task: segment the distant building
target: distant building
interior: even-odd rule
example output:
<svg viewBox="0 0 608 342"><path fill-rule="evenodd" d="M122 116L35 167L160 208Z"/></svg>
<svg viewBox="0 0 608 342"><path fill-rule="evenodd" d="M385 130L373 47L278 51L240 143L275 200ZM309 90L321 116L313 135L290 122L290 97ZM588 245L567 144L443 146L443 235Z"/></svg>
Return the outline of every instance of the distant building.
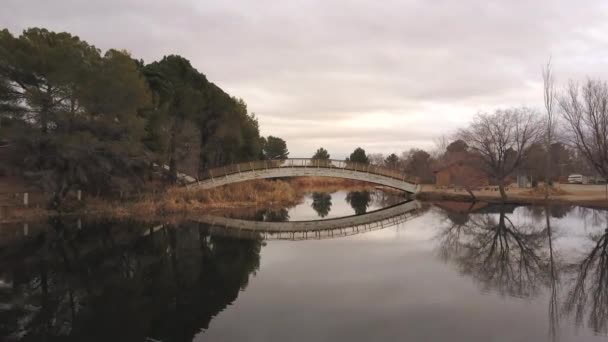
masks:
<svg viewBox="0 0 608 342"><path fill-rule="evenodd" d="M523 173L519 173L517 176L517 184L518 188L531 188L533 184L532 179L528 174Z"/></svg>

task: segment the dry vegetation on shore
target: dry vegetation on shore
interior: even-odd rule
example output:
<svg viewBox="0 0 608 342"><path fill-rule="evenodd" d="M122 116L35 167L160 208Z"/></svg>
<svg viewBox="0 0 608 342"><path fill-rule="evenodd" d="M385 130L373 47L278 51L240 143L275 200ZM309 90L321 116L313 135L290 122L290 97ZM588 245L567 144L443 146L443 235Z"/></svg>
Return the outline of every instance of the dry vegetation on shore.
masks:
<svg viewBox="0 0 608 342"><path fill-rule="evenodd" d="M549 201L556 203L566 203L574 205L579 205L608 208L608 202L604 185L588 185L566 184L560 184L555 187L551 188ZM471 202L471 196L463 189L443 189L437 188L433 185L424 185L421 191L417 195L417 199L428 201L439 201L443 200ZM545 202L545 191L541 184L539 187L530 189L520 189L516 187L510 187L507 193L508 197L506 202L518 204L537 204ZM481 191L473 191L478 201L497 203L502 201L498 191L492 191L485 190Z"/></svg>
<svg viewBox="0 0 608 342"><path fill-rule="evenodd" d="M302 201L304 194L308 192L319 191L333 192L338 190L359 189L374 189L372 184L334 178L309 177L311 178L297 178L285 180L257 180L228 185L207 190L179 187L171 188L162 194L145 196L137 201L126 203L116 203L98 202L87 206L87 211L107 214L113 216L125 217L133 215L155 217L168 214L196 214L219 209L252 207L257 206L287 206L294 205Z"/></svg>
<svg viewBox="0 0 608 342"><path fill-rule="evenodd" d="M317 191L332 192L340 190L370 190L374 188L373 184L337 178L315 177L302 177L283 180L257 180L228 185L208 190L180 187L172 187L158 193L149 193L139 196L137 200L123 201L110 201L100 198L92 197L86 198L84 205L79 208L66 211L72 213L98 215L109 217L134 217L154 219L166 215L201 215L215 210L264 206L275 207L281 207L294 205L302 201L305 193ZM2 215L1 220L6 221L40 218L56 214L56 212L38 208L14 208L10 213Z"/></svg>
<svg viewBox="0 0 608 342"><path fill-rule="evenodd" d="M312 192L316 191L331 192L342 190L370 190L374 188L374 184L352 180L339 178L325 177L297 177L286 180L295 189L300 192Z"/></svg>

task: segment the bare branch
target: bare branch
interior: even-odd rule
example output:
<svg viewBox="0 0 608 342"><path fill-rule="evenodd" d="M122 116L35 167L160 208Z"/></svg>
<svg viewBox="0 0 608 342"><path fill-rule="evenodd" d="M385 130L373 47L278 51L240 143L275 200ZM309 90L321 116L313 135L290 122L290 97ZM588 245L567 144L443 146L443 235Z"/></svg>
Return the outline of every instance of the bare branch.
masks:
<svg viewBox="0 0 608 342"><path fill-rule="evenodd" d="M605 82L597 80L589 80L580 88L578 84L571 82L565 92L559 96L558 103L561 111L561 115L565 120L567 127L565 131L565 136L569 143L577 149L602 177L608 177L608 86Z"/></svg>
<svg viewBox="0 0 608 342"><path fill-rule="evenodd" d="M522 107L495 111L493 114L483 113L478 113L468 128L460 130L458 134L459 138L466 142L470 149L482 162L479 167L498 182L502 198L507 199L504 190L504 180L518 168L527 154L530 146L536 142L540 136L541 131L536 112L528 108Z"/></svg>

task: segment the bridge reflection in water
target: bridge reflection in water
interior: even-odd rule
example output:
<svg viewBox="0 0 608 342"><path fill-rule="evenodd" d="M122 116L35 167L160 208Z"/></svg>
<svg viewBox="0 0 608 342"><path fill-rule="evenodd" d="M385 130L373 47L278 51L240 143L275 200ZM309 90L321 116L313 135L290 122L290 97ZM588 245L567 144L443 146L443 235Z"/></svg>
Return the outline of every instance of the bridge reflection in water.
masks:
<svg viewBox="0 0 608 342"><path fill-rule="evenodd" d="M249 238L271 240L302 240L336 238L388 228L399 224L421 215L427 210L419 201L409 201L361 215L357 215L331 219L307 221L279 222L267 222L246 220L209 215L198 218L197 222L206 224L211 235L224 235L239 238ZM164 227L159 225L144 233L147 235Z"/></svg>

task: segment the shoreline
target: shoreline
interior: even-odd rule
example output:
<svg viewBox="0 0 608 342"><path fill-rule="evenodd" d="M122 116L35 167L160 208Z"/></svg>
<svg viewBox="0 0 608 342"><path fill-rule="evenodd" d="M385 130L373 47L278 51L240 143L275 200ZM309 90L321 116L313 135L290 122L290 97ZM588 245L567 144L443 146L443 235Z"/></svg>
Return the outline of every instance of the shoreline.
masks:
<svg viewBox="0 0 608 342"><path fill-rule="evenodd" d="M546 200L542 188L534 189L512 189L507 192L507 198L504 202L497 191L474 191L475 201L465 190L443 189L438 189L431 185L423 185L422 190L415 196L418 200L431 202L444 200L446 201L471 202L484 202L496 204L502 203L520 205L542 205L547 202L550 204L562 204L608 209L608 202L603 191L603 185L599 186L583 186L584 191L577 191L582 187L578 185L562 184L551 190L554 192Z"/></svg>
<svg viewBox="0 0 608 342"><path fill-rule="evenodd" d="M58 216L70 217L75 215L119 219L124 219L136 217L151 221L178 216L184 218L229 210L246 210L258 207L280 208L297 205L303 201L305 194L313 192L362 191L376 189L376 185L369 183L333 178L313 178L296 178L288 180L259 180L240 183L207 190L191 189L183 187L172 187L160 193L143 195L140 199L124 201L99 198L90 198L81 203L75 202L66 203L66 207L76 207L76 209L61 211L51 210L39 207L12 207L9 214L0 212L0 224L41 220L49 217Z"/></svg>
<svg viewBox="0 0 608 342"><path fill-rule="evenodd" d="M380 187L373 184L337 179L297 178L292 180L262 181L254 181L242 183L236 186L229 186L208 190L192 190L184 188L171 188L161 194L144 196L138 200L128 201L113 201L95 198L90 199L74 210L59 212L36 207L14 207L9 214L5 213L0 218L0 223L6 224L26 221L36 221L55 216L63 216L67 217L75 215L119 219L124 219L136 217L152 221L174 217L188 218L226 210L248 210L259 207L279 208L296 205L302 201L306 193L317 192L354 191L372 190ZM497 191L486 191L474 192L476 197L475 201L464 190L438 189L431 185L423 185L421 190L414 199L424 202L451 201L473 203L471 202L484 202L493 204L532 205L543 205L547 202L543 194L526 189L513 189L509 191L507 200L503 202ZM572 194L565 190L558 194L552 194L547 201L551 205L572 205L603 209L608 209L608 201L601 197L603 193L595 191L594 196ZM392 191L392 189L380 188L384 191Z"/></svg>

